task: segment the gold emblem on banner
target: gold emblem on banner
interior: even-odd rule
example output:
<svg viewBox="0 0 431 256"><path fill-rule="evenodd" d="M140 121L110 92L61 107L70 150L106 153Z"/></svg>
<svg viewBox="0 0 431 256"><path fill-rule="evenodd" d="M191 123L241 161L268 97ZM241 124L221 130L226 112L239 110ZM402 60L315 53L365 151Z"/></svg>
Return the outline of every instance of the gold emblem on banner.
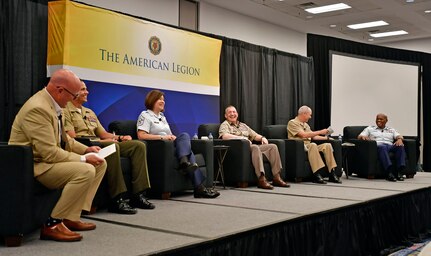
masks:
<svg viewBox="0 0 431 256"><path fill-rule="evenodd" d="M149 40L148 44L150 51L153 55L158 55L161 51L161 46L162 48L161 42L159 38L155 36L152 36Z"/></svg>

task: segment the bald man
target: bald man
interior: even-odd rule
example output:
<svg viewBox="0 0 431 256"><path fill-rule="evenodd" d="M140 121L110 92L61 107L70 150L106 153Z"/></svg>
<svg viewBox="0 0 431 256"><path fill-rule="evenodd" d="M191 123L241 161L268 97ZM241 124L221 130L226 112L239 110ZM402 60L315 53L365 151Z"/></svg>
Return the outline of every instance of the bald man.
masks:
<svg viewBox="0 0 431 256"><path fill-rule="evenodd" d="M335 169L337 166L333 153L333 149L331 143L325 143L317 144L311 140L329 140L330 138L326 136L329 133L327 128L316 131L312 131L307 122L311 119L312 111L310 107L304 105L299 108L297 116L293 119L289 121L287 127L288 139L292 139L303 140L313 174L314 174L315 178L313 182L321 184L327 183L323 179L319 171L324 168L326 162L326 166L329 172L329 182L341 183L338 177L335 173ZM320 152L322 152L324 156L325 162L321 159Z"/></svg>
<svg viewBox="0 0 431 256"><path fill-rule="evenodd" d="M87 153L100 151L100 147L88 147L69 137L64 130L62 116L62 108L66 106L67 102L78 97L81 87L81 81L74 73L68 70L62 69L53 73L48 85L30 98L22 107L16 116L12 126L9 144L31 146L33 150L34 166L34 175L37 180L49 189L62 189L62 193L50 216L41 228L40 238L44 240L68 241L78 241L82 239L82 235L73 231L91 230L96 228L96 224L81 222L80 217L82 210L90 211L92 201L106 170L106 161L96 155Z"/></svg>
<svg viewBox="0 0 431 256"><path fill-rule="evenodd" d="M366 127L358 136L358 139L365 140L375 140L377 143L378 156L381 163L387 175L386 180L394 182L398 180L403 181L404 179L401 174L406 165L405 161L406 155L403 142L403 136L397 131L393 128L386 126L388 119L387 115L380 113L376 115L376 125ZM393 171L396 173L392 173L391 169L392 167L392 162L389 156L390 151L394 153L396 160L397 168Z"/></svg>

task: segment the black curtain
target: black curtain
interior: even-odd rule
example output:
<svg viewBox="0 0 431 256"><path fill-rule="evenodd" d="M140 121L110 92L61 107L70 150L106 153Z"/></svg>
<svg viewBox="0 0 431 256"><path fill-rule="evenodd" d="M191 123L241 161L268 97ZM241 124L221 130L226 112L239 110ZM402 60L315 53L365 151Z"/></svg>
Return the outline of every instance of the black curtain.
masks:
<svg viewBox="0 0 431 256"><path fill-rule="evenodd" d="M48 0L2 0L0 3L0 45L0 111L1 115L0 136L0 141L8 141L10 134L10 129L15 116L25 101L32 95L46 84L46 76L47 8L47 4Z"/></svg>
<svg viewBox="0 0 431 256"><path fill-rule="evenodd" d="M233 39L221 38L223 42L220 61L220 118L224 121L224 109L229 105L235 105L239 114L239 119L259 133L265 125L276 124L287 124L288 120L296 116L297 109L304 104L314 108L314 81L313 62L311 58L283 52Z"/></svg>
<svg viewBox="0 0 431 256"><path fill-rule="evenodd" d="M316 108L314 112L316 127L326 127L331 123L330 111L331 104L330 97L331 93L330 82L330 51L334 51L389 60L402 61L418 63L422 66L423 70L422 77L422 89L423 115L417 114L422 118L424 135L423 140L423 166L425 171L431 171L431 159L425 156L430 155L431 135L426 131L430 131L431 93L431 54L413 51L391 48L366 44L340 39L324 36L312 34L307 34L307 55L313 58L314 62L316 85Z"/></svg>

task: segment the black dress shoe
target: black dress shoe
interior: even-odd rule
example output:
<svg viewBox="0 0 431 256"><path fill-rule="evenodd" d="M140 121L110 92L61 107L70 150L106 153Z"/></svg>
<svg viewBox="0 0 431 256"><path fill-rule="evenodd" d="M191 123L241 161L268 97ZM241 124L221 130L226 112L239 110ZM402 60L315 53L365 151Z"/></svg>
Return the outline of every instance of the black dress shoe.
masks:
<svg viewBox="0 0 431 256"><path fill-rule="evenodd" d="M196 188L194 191L194 197L197 198L215 198L219 196L220 194L220 193L214 190L203 187L204 188Z"/></svg>
<svg viewBox="0 0 431 256"><path fill-rule="evenodd" d="M400 173L398 173L396 177L397 180L400 181L404 181L403 175Z"/></svg>
<svg viewBox="0 0 431 256"><path fill-rule="evenodd" d="M324 184L326 184L326 180L325 182L322 177L319 173L315 173L314 175L315 177L313 181L313 183Z"/></svg>
<svg viewBox="0 0 431 256"><path fill-rule="evenodd" d="M392 182L396 182L397 180L393 174L391 173L390 172L386 179L387 180Z"/></svg>
<svg viewBox="0 0 431 256"><path fill-rule="evenodd" d="M207 188L207 190L208 190L216 195L217 198L220 194L218 191L213 188Z"/></svg>
<svg viewBox="0 0 431 256"><path fill-rule="evenodd" d="M137 212L137 210L136 209L131 207L127 202L127 201L122 198L118 198L120 199L114 200L112 201L109 206L108 209L109 212L123 214L136 214Z"/></svg>
<svg viewBox="0 0 431 256"><path fill-rule="evenodd" d="M193 163L193 164L189 162L181 162L179 166L179 170L184 174L191 173L195 171L199 167L197 163Z"/></svg>
<svg viewBox="0 0 431 256"><path fill-rule="evenodd" d="M336 175L334 169L329 175L329 181L334 183L338 183L340 184L342 183L338 176Z"/></svg>
<svg viewBox="0 0 431 256"><path fill-rule="evenodd" d="M155 207L155 205L148 201L144 194L143 193L139 193L139 194L133 196L130 203L131 203L131 206L134 207L142 209L154 209Z"/></svg>

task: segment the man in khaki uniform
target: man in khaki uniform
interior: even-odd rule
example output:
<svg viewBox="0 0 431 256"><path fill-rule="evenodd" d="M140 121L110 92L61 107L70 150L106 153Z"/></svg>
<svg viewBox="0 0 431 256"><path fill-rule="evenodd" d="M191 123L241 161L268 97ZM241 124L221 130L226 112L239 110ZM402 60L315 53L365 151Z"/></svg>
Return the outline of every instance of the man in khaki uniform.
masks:
<svg viewBox="0 0 431 256"><path fill-rule="evenodd" d="M290 120L287 125L288 139L304 140L305 149L307 152L312 171L315 176L315 183L325 184L326 183L318 171L326 166L322 159L319 152L322 152L324 156L326 164L330 173L329 176L329 181L336 183L342 183L334 171L337 165L333 155L333 149L331 143L323 143L318 145L310 140L328 140L330 137L324 136L328 134L328 129L324 129L317 131L312 131L307 122L312 117L312 110L307 106L303 106L298 109L298 114L295 119Z"/></svg>
<svg viewBox="0 0 431 256"><path fill-rule="evenodd" d="M146 146L143 142L135 140L129 135L115 135L106 131L99 121L95 113L90 109L83 106L87 99L89 93L84 82L82 82L81 87L80 96L69 102L64 110L65 122L65 130L71 138L86 136L92 136L100 138L99 141L103 147L115 143L116 148L116 152L106 158L108 166L106 171L109 193L112 199L108 207L108 211L122 214L136 214L136 209L132 207L144 209L153 209L156 207L145 198L145 190L150 189L150 184L147 165L146 150ZM132 163L132 183L133 195L130 201L130 206L125 197L127 190L122 171L120 156L129 157Z"/></svg>
<svg viewBox="0 0 431 256"><path fill-rule="evenodd" d="M225 140L234 139L241 139L248 140L250 144L252 163L255 169L256 176L258 177L258 187L265 189L273 189L272 185L268 183L265 177L265 173L262 154L266 156L270 163L273 175L273 185L281 187L291 187L282 180L280 173L282 166L278 149L275 144L269 144L267 139L263 136L257 133L245 124L238 121L238 114L236 108L233 106L228 106L225 110L225 116L226 120L220 125L219 132L219 137ZM250 143L253 141L261 141L260 145Z"/></svg>
<svg viewBox="0 0 431 256"><path fill-rule="evenodd" d="M89 211L95 194L106 170L106 161L94 154L85 154L91 152L98 152L100 147L88 147L69 137L65 132L62 123L61 108L66 106L67 102L79 96L81 81L72 71L62 69L55 72L46 87L35 94L25 103L16 116L12 126L9 144L32 146L33 151L34 165L34 175L37 180L50 189L62 188L62 194L48 219L41 229L40 238L61 241L78 241L82 239L81 235L72 231L92 230L96 228L96 224L80 222L80 215L82 210Z"/></svg>

